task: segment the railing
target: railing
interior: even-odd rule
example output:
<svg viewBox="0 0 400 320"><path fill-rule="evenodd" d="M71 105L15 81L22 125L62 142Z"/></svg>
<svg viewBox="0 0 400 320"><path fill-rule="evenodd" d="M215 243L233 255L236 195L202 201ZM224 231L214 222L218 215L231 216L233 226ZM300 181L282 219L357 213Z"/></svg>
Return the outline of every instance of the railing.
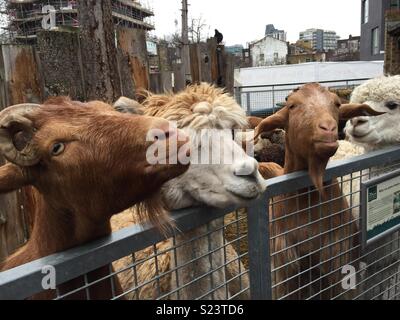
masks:
<svg viewBox="0 0 400 320"><path fill-rule="evenodd" d="M241 86L235 87L235 97L237 101L246 111L248 115L262 116L263 117L274 113L279 110L279 106L277 104L284 102L289 93L294 89L306 83L287 83L285 84L264 85L254 86ZM369 79L367 78L363 78L361 79L347 79L343 80L321 81L320 83L325 86L336 89L341 89L354 88Z"/></svg>
<svg viewBox="0 0 400 320"><path fill-rule="evenodd" d="M214 298L219 299L286 299L290 298L313 299L400 299L400 238L398 233L393 234L366 251L359 251L359 244L346 247L347 239L359 239L361 230L336 232L345 226L346 222L326 230L320 227L336 215L342 217L346 209L338 212L330 211L328 216L311 217L311 210L323 211L340 199L346 199L354 215L354 222L358 222L360 183L385 165L384 171L394 170L400 166L400 148L391 148L331 164L327 169L325 179L329 187L329 181L337 177L343 193L336 198L321 199L305 208L290 212L283 216L275 216L279 203L285 203L305 196L311 199L316 194L307 172L299 172L268 180L268 188L262 198L248 205L245 211L232 207L221 210L210 208L195 208L174 212L171 216L176 226L175 231L169 230L166 236L150 225L134 226L119 231L104 239L0 273L0 299L25 299L42 292L43 266L55 267L57 286L80 276L85 276L85 282L78 289L68 292L56 291L55 299L67 298L80 290L87 291L100 281L109 282L118 277L122 284L123 292L119 293L113 290L112 299L124 297L131 299L179 299L189 294L196 299ZM343 279L334 276L344 264L356 265L358 284L357 290L337 291L335 286ZM290 225L288 218L299 216L308 210L309 220L276 232L276 224ZM109 275L93 282L89 281L88 273L103 266L109 266ZM320 228L306 239L291 242L296 231L308 232L316 226ZM279 250L275 245L275 241L280 238L286 240L286 246ZM357 251L359 255L350 259L346 253L352 250ZM184 252L190 252L189 260L185 260L181 257ZM316 238L319 242L318 247L312 247ZM295 256L287 254L290 250L295 251ZM293 194L282 199L282 194ZM276 262L280 255L284 261ZM335 265L339 256L341 264ZM302 251L308 245L308 252ZM282 269L286 275L282 277Z"/></svg>

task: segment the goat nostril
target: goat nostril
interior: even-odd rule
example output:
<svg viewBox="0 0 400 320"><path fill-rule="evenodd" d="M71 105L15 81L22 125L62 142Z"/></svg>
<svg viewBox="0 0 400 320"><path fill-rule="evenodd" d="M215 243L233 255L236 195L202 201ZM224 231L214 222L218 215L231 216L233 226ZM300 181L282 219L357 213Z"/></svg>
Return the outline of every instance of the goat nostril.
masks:
<svg viewBox="0 0 400 320"><path fill-rule="evenodd" d="M337 125L335 124L323 123L319 125L319 128L323 130L323 131L332 132L336 131L337 129Z"/></svg>

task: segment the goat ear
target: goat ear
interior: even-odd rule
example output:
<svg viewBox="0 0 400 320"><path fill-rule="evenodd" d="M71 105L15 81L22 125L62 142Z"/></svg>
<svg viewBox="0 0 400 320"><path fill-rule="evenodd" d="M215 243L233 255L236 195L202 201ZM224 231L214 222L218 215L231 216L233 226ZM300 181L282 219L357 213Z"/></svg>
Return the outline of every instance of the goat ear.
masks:
<svg viewBox="0 0 400 320"><path fill-rule="evenodd" d="M4 193L8 193L28 185L31 183L26 177L20 167L11 163L6 164L0 167L0 194Z"/></svg>
<svg viewBox="0 0 400 320"><path fill-rule="evenodd" d="M255 129L263 120L263 118L251 116L250 116L246 118L248 119L247 120L249 124L249 129Z"/></svg>
<svg viewBox="0 0 400 320"><path fill-rule="evenodd" d="M273 115L268 117L261 122L257 127L255 130L255 139L256 139L263 133L272 131L276 129L284 129L286 125L288 120L289 112L287 107L285 107L278 112Z"/></svg>
<svg viewBox="0 0 400 320"><path fill-rule="evenodd" d="M380 112L376 111L369 106L370 105L362 104L344 104L340 107L339 112L341 121L342 120L348 120L355 117L364 116L378 116L386 113L384 112Z"/></svg>
<svg viewBox="0 0 400 320"><path fill-rule="evenodd" d="M264 163L260 162L259 165L259 171L261 175L262 175L264 179L269 179L280 176L284 174L284 170L281 166L277 164L272 162L268 163Z"/></svg>

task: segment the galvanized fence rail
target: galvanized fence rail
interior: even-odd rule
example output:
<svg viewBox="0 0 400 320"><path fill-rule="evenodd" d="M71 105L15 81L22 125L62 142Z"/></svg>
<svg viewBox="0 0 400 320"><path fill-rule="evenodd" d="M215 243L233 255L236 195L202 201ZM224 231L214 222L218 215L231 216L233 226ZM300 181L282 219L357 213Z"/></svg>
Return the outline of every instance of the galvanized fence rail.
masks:
<svg viewBox="0 0 400 320"><path fill-rule="evenodd" d="M238 86L234 88L236 101L245 109L248 115L262 116L263 117L276 112L279 108L278 104L284 102L288 94L294 89L306 83L293 83L287 84L264 85L252 86ZM360 79L352 79L338 80L324 81L318 82L326 86L335 89L346 89L353 88L370 79L366 78Z"/></svg>
<svg viewBox="0 0 400 320"><path fill-rule="evenodd" d="M315 192L307 172L298 172L266 181L269 187L261 199L249 204L245 211L232 207L221 210L212 208L194 208L171 213L176 227L163 234L151 225L133 226L114 233L107 238L0 273L0 299L25 299L42 292L43 266L52 266L56 269L56 286L81 276L85 277L85 284L72 292L56 292L56 299L67 298L80 290L86 291L100 281L112 281L116 276L122 281L124 272L129 274L129 286L123 286L123 294L113 292L112 299L124 297L132 299L180 299L190 293L194 299L288 299L292 298L311 299L400 299L400 248L400 239L398 233L386 238L366 252L361 252L352 262L362 262L362 268L357 270L359 289L351 292L334 291L335 282L324 281L335 279L329 276L339 270L321 271L326 264L333 265L337 258L335 255L346 257L345 239L357 237L359 232L349 234L341 233L339 252L326 251L337 246L335 242L322 243L317 249L309 247L307 254L293 258L288 256L282 265L274 264L274 259L280 254L273 245L276 236L289 240L294 230L305 230L314 224L314 219L276 235L273 224L301 211L290 213L282 217L275 217L275 206L281 201L290 201L289 198L278 200L283 194L305 195L309 197ZM333 163L327 169L325 179L328 183L337 176L344 193L338 198L347 198L350 210L359 209L359 204L353 197L359 193L359 186L363 176L367 178L376 168L385 166L385 172L396 169L400 164L400 148L390 148L347 160ZM110 266L110 274L105 278L92 282L88 280L87 273L104 266ZM280 280L276 277L280 270L289 270L294 266L298 267L305 260L308 264L294 274L288 274ZM294 243L287 242L281 253L298 248L312 240L306 239L303 243L299 241ZM315 233L311 238L322 238L325 234L331 234L336 228ZM132 260L117 269L116 262L128 257ZM319 208L333 200L320 200L313 206ZM277 289L282 285L287 286L285 294L278 293ZM344 191L344 184L350 181L350 191ZM188 250L190 256L188 260L180 259ZM326 262L322 258L324 252L330 253ZM167 237L169 242L164 247L160 245ZM201 250L202 240L206 240L207 246ZM223 238L222 242L214 242L219 236ZM201 273L196 273L197 268L203 268ZM350 261L343 258L342 264ZM327 217L320 217L320 222ZM232 255L232 248L237 252ZM312 210L310 206L304 210ZM359 222L359 216L354 219Z"/></svg>

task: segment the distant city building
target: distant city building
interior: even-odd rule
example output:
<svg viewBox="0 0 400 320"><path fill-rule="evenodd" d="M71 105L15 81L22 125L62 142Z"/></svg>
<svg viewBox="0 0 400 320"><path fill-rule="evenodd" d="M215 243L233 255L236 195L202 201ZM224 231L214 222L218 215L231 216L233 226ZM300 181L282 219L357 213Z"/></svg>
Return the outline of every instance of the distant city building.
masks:
<svg viewBox="0 0 400 320"><path fill-rule="evenodd" d="M348 39L344 39L338 40L337 45L337 49L333 51L327 52L327 61L360 61L360 36L354 36L350 35Z"/></svg>
<svg viewBox="0 0 400 320"><path fill-rule="evenodd" d="M300 33L299 40L309 42L312 49L318 51L324 51L335 50L337 47L337 42L339 38L335 31L325 30L312 28L314 29L308 29Z"/></svg>
<svg viewBox="0 0 400 320"><path fill-rule="evenodd" d="M326 62L326 54L323 52L319 52L314 50L310 47L310 43L306 41L299 41L295 44L289 44L289 52L287 58L287 64L296 64L314 62Z"/></svg>
<svg viewBox="0 0 400 320"><path fill-rule="evenodd" d="M76 0L63 1L57 0L8 0L6 9L9 20L9 24L7 28L12 37L18 40L25 41L35 41L37 34L40 30L53 30L60 27L70 27L74 28L79 26L78 15L78 8L79 2ZM144 30L149 31L154 29L153 25L147 21L147 18L154 15L152 11L144 7L136 0L112 0L112 12L114 23L120 27L124 27Z"/></svg>
<svg viewBox="0 0 400 320"><path fill-rule="evenodd" d="M287 38L287 33L283 30L279 30L275 28L273 24L268 24L266 27L265 36L273 37L274 38L286 42Z"/></svg>
<svg viewBox="0 0 400 320"><path fill-rule="evenodd" d="M241 57L243 53L244 48L243 45L235 45L231 46L227 46L225 47L225 51L234 55L234 56Z"/></svg>
<svg viewBox="0 0 400 320"><path fill-rule="evenodd" d="M288 46L286 42L272 37L267 36L262 39L254 42L249 45L249 47L251 54L251 58L253 67L267 66L278 65L286 64L286 59L288 52Z"/></svg>
<svg viewBox="0 0 400 320"><path fill-rule="evenodd" d="M340 54L352 53L359 52L360 50L360 36L355 36L349 35L349 39L341 39L337 41L337 53Z"/></svg>
<svg viewBox="0 0 400 320"><path fill-rule="evenodd" d="M390 9L400 9L400 0L361 0L361 32L360 55L362 61L384 60L385 46L385 13Z"/></svg>

